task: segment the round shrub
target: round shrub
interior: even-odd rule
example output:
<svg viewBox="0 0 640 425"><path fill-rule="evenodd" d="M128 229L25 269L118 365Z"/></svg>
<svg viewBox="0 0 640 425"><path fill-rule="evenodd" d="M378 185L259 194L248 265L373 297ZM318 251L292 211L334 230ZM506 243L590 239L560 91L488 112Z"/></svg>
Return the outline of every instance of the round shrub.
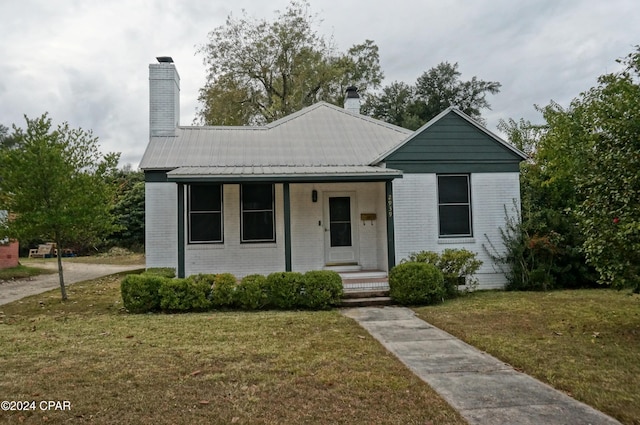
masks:
<svg viewBox="0 0 640 425"><path fill-rule="evenodd" d="M303 275L297 272L276 272L268 275L266 283L267 293L267 306L282 309L289 309L299 305L300 290L302 285Z"/></svg>
<svg viewBox="0 0 640 425"><path fill-rule="evenodd" d="M243 309L250 310L257 310L265 307L267 303L267 296L266 277L258 274L246 275L237 286L235 296L236 304Z"/></svg>
<svg viewBox="0 0 640 425"><path fill-rule="evenodd" d="M237 283L237 279L233 274L227 273L223 273L215 275L211 292L211 300L214 307L223 308L228 308L233 307L235 299L235 295Z"/></svg>
<svg viewBox="0 0 640 425"><path fill-rule="evenodd" d="M343 291L343 287L342 280L339 274L333 271L325 270L307 271L303 276L302 287L300 293L300 306L312 309L327 309L340 304Z"/></svg>
<svg viewBox="0 0 640 425"><path fill-rule="evenodd" d="M139 275L135 274L131 274L124 277L121 282L121 294L124 306L130 313L144 313L160 309L160 299L159 290L162 284L167 279L160 276L143 274Z"/></svg>
<svg viewBox="0 0 640 425"><path fill-rule="evenodd" d="M400 304L406 305L427 304L433 304L441 302L446 293L443 275L441 271L435 266L431 264L414 262L407 262L392 268L389 277L390 297Z"/></svg>
<svg viewBox="0 0 640 425"><path fill-rule="evenodd" d="M184 279L165 279L159 289L160 299L160 306L164 311L175 312L202 311L208 309L211 305L208 295L211 287L205 283L188 278Z"/></svg>

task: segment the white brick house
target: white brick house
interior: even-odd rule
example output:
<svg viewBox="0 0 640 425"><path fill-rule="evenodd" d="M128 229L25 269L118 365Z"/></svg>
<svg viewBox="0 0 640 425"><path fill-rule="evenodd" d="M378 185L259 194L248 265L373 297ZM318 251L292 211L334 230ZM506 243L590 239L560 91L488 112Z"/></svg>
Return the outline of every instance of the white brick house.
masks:
<svg viewBox="0 0 640 425"><path fill-rule="evenodd" d="M146 267L174 267L180 277L200 273L230 272L240 277L253 273L267 274L278 271L303 271L335 267L344 270L372 270L383 274L413 251L465 248L478 253L484 264L478 274L481 288L503 287L505 280L482 248L487 236L500 247L499 229L514 202L519 205L519 164L526 156L458 110L450 108L414 132L357 114L357 92L348 93L345 109L321 102L267 125L258 127L179 126L179 76L170 58L159 58L159 63L150 65L150 141L140 165L146 174Z"/></svg>

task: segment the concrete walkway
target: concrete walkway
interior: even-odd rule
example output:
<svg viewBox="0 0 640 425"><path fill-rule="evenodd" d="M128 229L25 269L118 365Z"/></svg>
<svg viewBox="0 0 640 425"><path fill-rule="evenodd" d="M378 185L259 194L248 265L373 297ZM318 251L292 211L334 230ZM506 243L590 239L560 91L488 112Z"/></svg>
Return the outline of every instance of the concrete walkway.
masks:
<svg viewBox="0 0 640 425"><path fill-rule="evenodd" d="M583 424L597 425L604 424L620 424L616 420L527 375L516 371L508 365L416 317L411 309L399 307L362 307L342 310L344 315L355 320L411 370L435 390L471 424L495 425L508 424L528 425Z"/></svg>
<svg viewBox="0 0 640 425"><path fill-rule="evenodd" d="M55 274L44 274L29 278L5 282L0 282L0 306L23 298L27 296L39 294L54 289L59 289L59 278L57 272L57 263L52 261L26 260L28 261L21 261L22 264L47 269L56 270ZM94 279L116 273L140 269L144 269L144 265L129 265L129 266L67 262L63 261L63 268L65 283L66 286L79 282ZM55 294L59 297L60 293Z"/></svg>

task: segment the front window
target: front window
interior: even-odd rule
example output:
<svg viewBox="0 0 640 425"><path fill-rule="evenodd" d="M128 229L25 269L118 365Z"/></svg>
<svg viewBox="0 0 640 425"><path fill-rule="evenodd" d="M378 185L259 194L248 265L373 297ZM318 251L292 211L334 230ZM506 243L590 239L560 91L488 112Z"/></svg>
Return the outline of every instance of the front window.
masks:
<svg viewBox="0 0 640 425"><path fill-rule="evenodd" d="M437 175L438 187L439 236L444 237L467 237L472 236L472 219L469 175Z"/></svg>
<svg viewBox="0 0 640 425"><path fill-rule="evenodd" d="M274 186L271 184L243 184L241 187L241 242L275 242L275 225L274 202Z"/></svg>
<svg viewBox="0 0 640 425"><path fill-rule="evenodd" d="M189 243L219 243L223 242L222 217L222 186L219 184L195 184L189 186L188 199L188 209Z"/></svg>

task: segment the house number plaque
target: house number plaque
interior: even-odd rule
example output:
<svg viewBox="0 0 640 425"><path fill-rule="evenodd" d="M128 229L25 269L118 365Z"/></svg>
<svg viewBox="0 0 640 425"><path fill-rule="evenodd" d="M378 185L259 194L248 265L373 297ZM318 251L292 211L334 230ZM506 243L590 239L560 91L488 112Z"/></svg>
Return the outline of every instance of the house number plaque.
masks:
<svg viewBox="0 0 640 425"><path fill-rule="evenodd" d="M387 209L388 217L393 217L393 199L391 194L390 193L387 197Z"/></svg>

